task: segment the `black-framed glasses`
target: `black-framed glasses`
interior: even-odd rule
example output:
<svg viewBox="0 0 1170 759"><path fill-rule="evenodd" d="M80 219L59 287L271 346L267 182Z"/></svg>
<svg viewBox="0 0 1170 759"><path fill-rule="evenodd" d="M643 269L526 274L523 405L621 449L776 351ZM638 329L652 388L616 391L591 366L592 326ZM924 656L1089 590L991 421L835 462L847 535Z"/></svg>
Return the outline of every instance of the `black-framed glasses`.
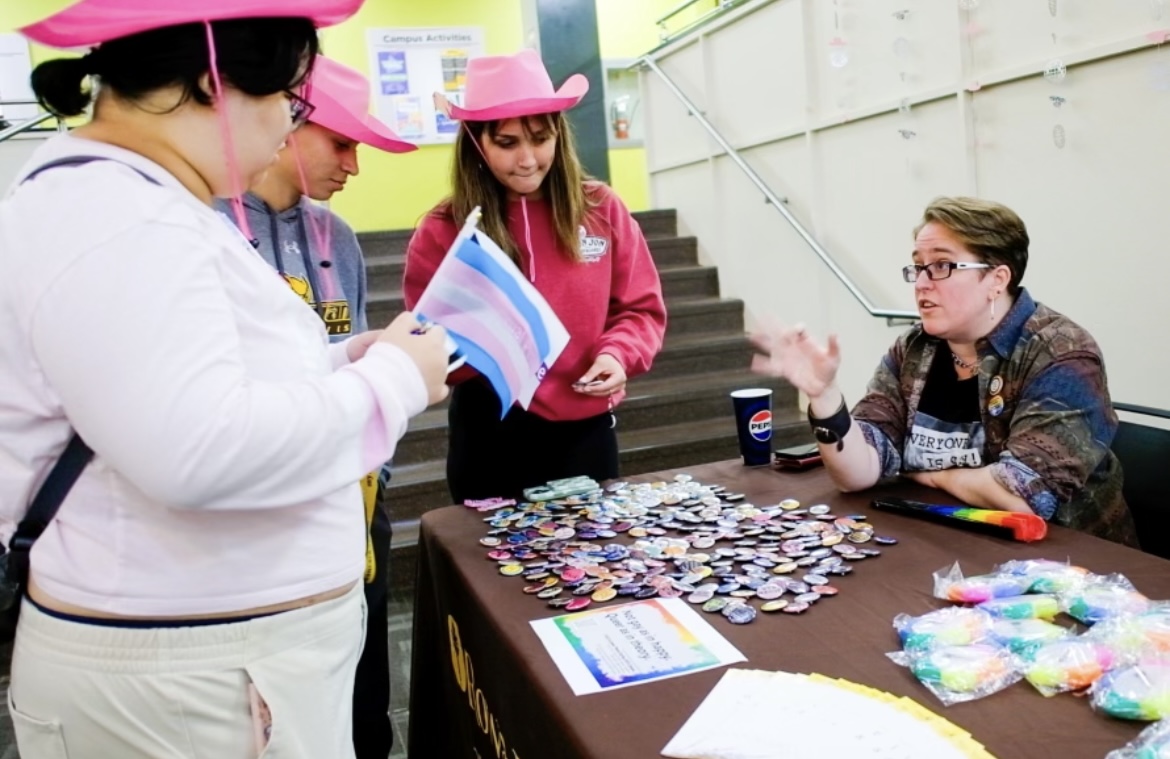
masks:
<svg viewBox="0 0 1170 759"><path fill-rule="evenodd" d="M316 107L301 95L290 90L286 90L285 94L289 99L290 113L294 130L308 121Z"/></svg>
<svg viewBox="0 0 1170 759"><path fill-rule="evenodd" d="M902 269L904 280L909 283L915 283L921 273L925 272L929 280L940 280L949 278L954 270L979 269L995 268L990 264L983 263L946 261L937 261L926 265L912 264L907 266Z"/></svg>

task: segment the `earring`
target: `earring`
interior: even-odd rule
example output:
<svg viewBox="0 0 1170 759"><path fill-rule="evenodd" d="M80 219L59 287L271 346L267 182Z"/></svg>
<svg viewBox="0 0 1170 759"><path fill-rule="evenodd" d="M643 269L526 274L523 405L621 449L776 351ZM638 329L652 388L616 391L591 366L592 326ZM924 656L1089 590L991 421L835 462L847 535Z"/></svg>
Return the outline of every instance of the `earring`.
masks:
<svg viewBox="0 0 1170 759"><path fill-rule="evenodd" d="M996 303L999 297L999 293L993 293L992 295L990 307L990 320L994 321L996 317Z"/></svg>

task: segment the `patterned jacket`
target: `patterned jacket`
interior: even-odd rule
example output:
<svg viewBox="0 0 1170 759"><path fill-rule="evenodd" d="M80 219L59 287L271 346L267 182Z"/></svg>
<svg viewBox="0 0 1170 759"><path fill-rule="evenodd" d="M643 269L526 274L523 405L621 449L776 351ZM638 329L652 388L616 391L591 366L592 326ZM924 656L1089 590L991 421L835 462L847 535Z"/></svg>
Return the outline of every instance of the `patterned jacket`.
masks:
<svg viewBox="0 0 1170 759"><path fill-rule="evenodd" d="M1122 494L1122 465L1110 449L1119 422L1111 404L1101 351L1088 332L1061 314L1033 300L1023 288L1011 309L990 335L978 342L980 411L986 437L983 458L997 482L1026 501L1038 515L1062 525L1137 547L1136 530ZM852 409L869 443L878 452L884 478L894 477L903 470L902 455L936 351L946 344L916 325L901 336L882 360L862 400ZM998 415L989 410L1001 406Z"/></svg>

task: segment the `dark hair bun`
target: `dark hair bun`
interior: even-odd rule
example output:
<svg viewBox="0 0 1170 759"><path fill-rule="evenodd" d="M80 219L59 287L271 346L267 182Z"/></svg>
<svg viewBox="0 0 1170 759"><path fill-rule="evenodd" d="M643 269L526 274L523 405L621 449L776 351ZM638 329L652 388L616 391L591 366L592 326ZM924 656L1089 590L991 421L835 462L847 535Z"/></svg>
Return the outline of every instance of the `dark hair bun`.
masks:
<svg viewBox="0 0 1170 759"><path fill-rule="evenodd" d="M31 76L32 89L41 105L47 110L58 116L65 117L79 116L84 113L92 99L91 89L83 84L89 68L85 59L71 58L50 60L42 63L35 68Z"/></svg>

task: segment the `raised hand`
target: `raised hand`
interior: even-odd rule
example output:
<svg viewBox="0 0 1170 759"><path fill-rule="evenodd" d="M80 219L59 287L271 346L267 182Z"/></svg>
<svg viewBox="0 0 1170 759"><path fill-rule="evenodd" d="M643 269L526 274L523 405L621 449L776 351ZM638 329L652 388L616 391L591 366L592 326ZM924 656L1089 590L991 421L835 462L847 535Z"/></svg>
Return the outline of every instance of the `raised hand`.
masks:
<svg viewBox="0 0 1170 759"><path fill-rule="evenodd" d="M812 399L818 398L834 385L840 364L840 354L837 336L830 335L825 346L812 339L803 325L789 327L773 322L763 325L762 329L750 336L759 353L753 357L752 370L758 373L783 378Z"/></svg>

